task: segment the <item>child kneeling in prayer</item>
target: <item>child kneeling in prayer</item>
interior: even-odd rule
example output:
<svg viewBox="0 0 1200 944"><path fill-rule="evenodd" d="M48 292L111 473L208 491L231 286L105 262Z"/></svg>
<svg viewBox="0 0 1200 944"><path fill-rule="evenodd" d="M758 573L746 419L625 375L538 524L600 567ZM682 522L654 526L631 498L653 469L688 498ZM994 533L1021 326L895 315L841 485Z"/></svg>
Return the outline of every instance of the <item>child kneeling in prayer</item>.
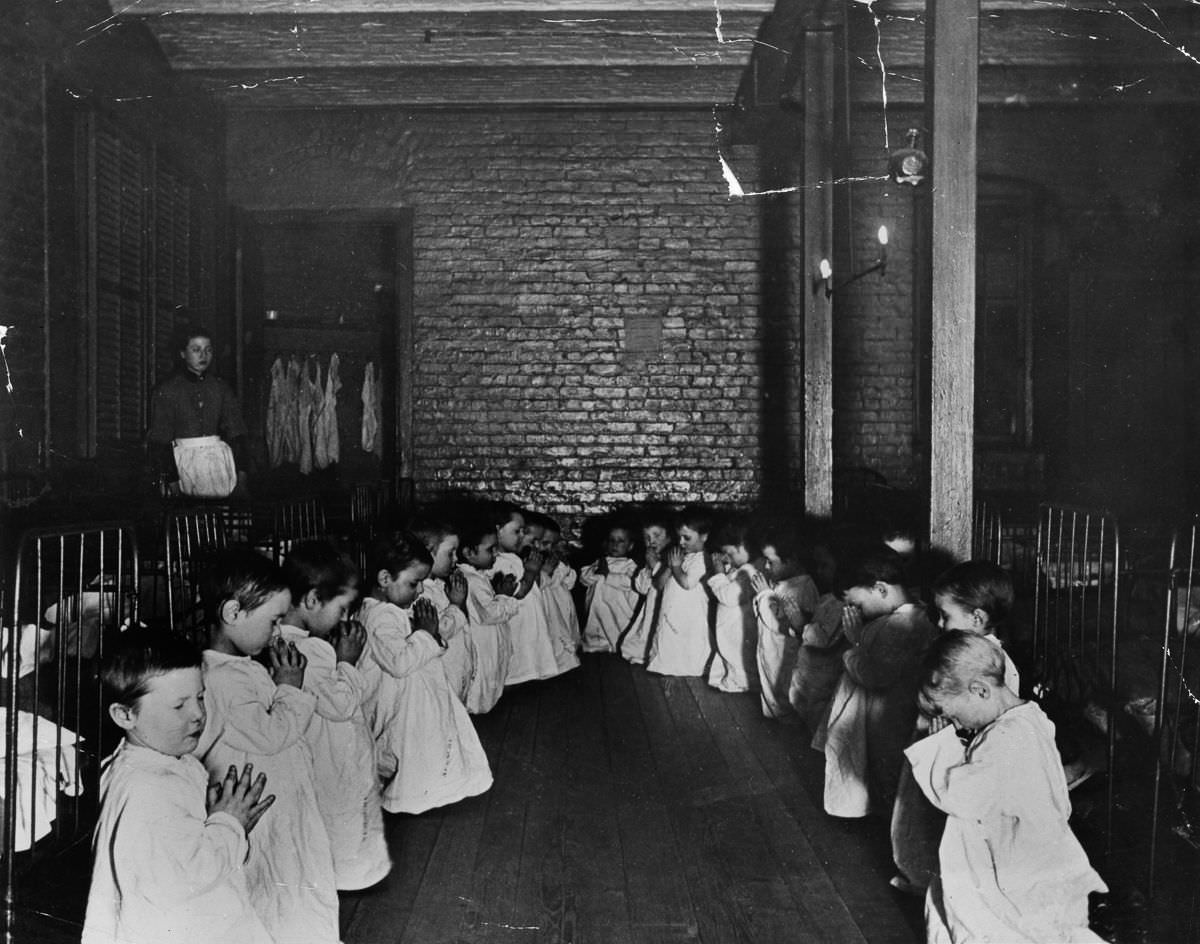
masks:
<svg viewBox="0 0 1200 944"><path fill-rule="evenodd" d="M269 944L273 940L253 909L244 866L249 851L247 836L275 797L262 798L266 778L247 765L240 775L231 766L220 784L210 787L205 768L193 754L206 721L200 654L184 639L162 630L139 627L125 631L101 672L112 720L124 731L124 740L104 764L101 777L101 807L94 839L94 863L82 939L85 944L188 944L199 941L221 941L233 944Z"/></svg>
<svg viewBox="0 0 1200 944"><path fill-rule="evenodd" d="M940 877L933 880L926 901L927 940L932 943L974 941L1039 942L1078 942L1103 940L1088 929L1088 894L1108 890L1069 827L1070 805L1064 772L1054 740L1054 727L1037 705L1023 701L1004 684L1005 654L983 635L952 629L935 639L925 659L921 703L934 718L931 735L906 749L915 780L932 803L948 815L939 850ZM965 748L957 735L956 727L976 732Z"/></svg>

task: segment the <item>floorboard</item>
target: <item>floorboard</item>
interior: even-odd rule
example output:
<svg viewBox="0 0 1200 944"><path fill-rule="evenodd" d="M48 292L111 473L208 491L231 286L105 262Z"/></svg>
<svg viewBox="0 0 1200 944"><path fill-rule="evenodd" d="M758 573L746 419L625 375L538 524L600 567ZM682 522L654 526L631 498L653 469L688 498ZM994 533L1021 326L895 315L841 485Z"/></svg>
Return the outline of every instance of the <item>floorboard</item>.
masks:
<svg viewBox="0 0 1200 944"><path fill-rule="evenodd" d="M891 868L885 823L835 821L820 809L821 756L808 748L801 729L764 720L753 696L719 694L697 679L660 678L612 656L594 655L561 678L514 687L477 726L496 777L490 793L422 816L388 817L395 869L387 882L343 900L344 944L672 944L694 940L714 944L909 944L922 940L919 902L903 900L886 885Z"/></svg>

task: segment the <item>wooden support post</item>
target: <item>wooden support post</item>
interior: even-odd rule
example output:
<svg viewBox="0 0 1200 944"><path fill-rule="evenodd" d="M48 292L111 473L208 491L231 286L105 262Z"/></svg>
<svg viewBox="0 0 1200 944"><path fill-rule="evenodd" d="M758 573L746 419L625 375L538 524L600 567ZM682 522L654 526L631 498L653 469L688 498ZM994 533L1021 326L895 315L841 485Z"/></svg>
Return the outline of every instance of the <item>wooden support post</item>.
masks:
<svg viewBox="0 0 1200 944"><path fill-rule="evenodd" d="M932 78L932 337L930 453L930 544L963 560L970 557L973 495L977 151L979 0L929 0L927 11L926 56Z"/></svg>
<svg viewBox="0 0 1200 944"><path fill-rule="evenodd" d="M801 288L803 294L805 474L805 508L809 515L827 517L832 514L832 425L833 299L827 296L818 271L821 259L833 260L834 35L830 30L809 30L804 33L803 46L804 119L803 140L803 247L806 278Z"/></svg>

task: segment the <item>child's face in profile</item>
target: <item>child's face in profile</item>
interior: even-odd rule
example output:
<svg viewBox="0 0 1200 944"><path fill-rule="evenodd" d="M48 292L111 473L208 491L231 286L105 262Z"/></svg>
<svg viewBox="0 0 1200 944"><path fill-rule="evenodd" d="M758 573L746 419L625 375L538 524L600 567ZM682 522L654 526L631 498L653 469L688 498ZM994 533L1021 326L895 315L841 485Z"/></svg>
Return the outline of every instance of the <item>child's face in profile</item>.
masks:
<svg viewBox="0 0 1200 944"><path fill-rule="evenodd" d="M497 536L493 534L488 534L483 537L479 544L473 547L464 548L461 553L462 560L479 570L488 570L494 565L496 556Z"/></svg>
<svg viewBox="0 0 1200 944"><path fill-rule="evenodd" d="M537 546L544 552L559 551L563 549L563 539L560 531L550 528L545 528L540 542Z"/></svg>
<svg viewBox="0 0 1200 944"><path fill-rule="evenodd" d="M302 609L304 613L305 628L313 637L326 638L341 621L345 619L358 594L357 589L349 586L342 588L339 594L324 601L317 600L315 592L306 597Z"/></svg>
<svg viewBox="0 0 1200 944"><path fill-rule="evenodd" d="M683 525L678 530L679 545L685 553L695 553L703 551L706 543L707 535L699 532L687 525Z"/></svg>
<svg viewBox="0 0 1200 944"><path fill-rule="evenodd" d="M263 603L253 608L242 608L233 601L228 601L222 608L222 621L219 627L219 635L229 647L223 651L250 656L256 655L267 646L283 617L291 607L291 594L287 589L271 594Z"/></svg>
<svg viewBox="0 0 1200 944"><path fill-rule="evenodd" d="M623 528L615 528L609 531L606 543L606 556L617 558L623 558L628 556L632 545L632 535Z"/></svg>
<svg viewBox="0 0 1200 944"><path fill-rule="evenodd" d="M538 524L526 524L521 540L521 548L530 547L539 549L543 549L546 531L545 526Z"/></svg>
<svg viewBox="0 0 1200 944"><path fill-rule="evenodd" d="M433 563L430 576L441 579L446 578L453 570L456 553L459 547L459 536L454 534L448 534L434 547L429 548L433 558Z"/></svg>
<svg viewBox="0 0 1200 944"><path fill-rule="evenodd" d="M946 718L957 728L977 731L993 722L1001 712L1001 705L994 696L994 687L985 679L977 679L963 686L962 690L954 693L938 692L925 689L922 693L923 699L937 708L941 716Z"/></svg>
<svg viewBox="0 0 1200 944"><path fill-rule="evenodd" d="M799 562L793 558L781 556L777 548L773 545L768 545L763 546L763 570L772 580L779 582L798 575L801 571Z"/></svg>
<svg viewBox="0 0 1200 944"><path fill-rule="evenodd" d="M650 550L657 552L661 551L669 545L670 537L666 529L660 525L651 525L643 529L643 535L645 546Z"/></svg>
<svg viewBox="0 0 1200 944"><path fill-rule="evenodd" d="M749 563L750 559L749 552L743 544L731 545L727 544L722 546L722 552L728 559L733 567L737 568Z"/></svg>
<svg viewBox="0 0 1200 944"><path fill-rule="evenodd" d="M196 374L203 374L211 365L213 358L211 339L201 336L189 338L186 346L181 352L181 356L187 368Z"/></svg>
<svg viewBox="0 0 1200 944"><path fill-rule="evenodd" d="M988 627L986 614L980 609L969 609L956 599L946 594L935 594L935 606L940 616L939 625L944 630L961 630L978 634L986 634Z"/></svg>
<svg viewBox="0 0 1200 944"><path fill-rule="evenodd" d="M890 614L895 608L891 603L889 596L885 591L886 585L879 583L869 585L853 586L846 589L844 596L846 602L858 608L862 614L863 618L869 620Z"/></svg>
<svg viewBox="0 0 1200 944"><path fill-rule="evenodd" d="M110 715L118 726L124 730L126 739L132 744L176 757L190 753L196 748L205 724L206 715L203 700L204 689L201 670L197 667L172 670L149 678L147 691L131 706L115 704L110 707Z"/></svg>
<svg viewBox="0 0 1200 944"><path fill-rule="evenodd" d="M422 589L422 582L430 573L430 565L419 562L414 562L407 567L393 575L383 570L380 574L380 587L386 600L394 605L404 608L408 607L420 596Z"/></svg>
<svg viewBox="0 0 1200 944"><path fill-rule="evenodd" d="M520 549L525 531L525 521L522 514L514 512L507 523L497 529L497 545L501 551L516 552Z"/></svg>

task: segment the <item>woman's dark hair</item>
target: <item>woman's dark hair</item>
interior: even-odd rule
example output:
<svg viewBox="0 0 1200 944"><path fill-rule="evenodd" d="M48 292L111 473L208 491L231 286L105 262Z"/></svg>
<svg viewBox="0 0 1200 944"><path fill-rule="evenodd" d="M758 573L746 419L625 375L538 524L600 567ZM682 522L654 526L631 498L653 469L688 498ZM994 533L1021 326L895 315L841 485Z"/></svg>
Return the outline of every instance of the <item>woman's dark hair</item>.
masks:
<svg viewBox="0 0 1200 944"><path fill-rule="evenodd" d="M212 332L205 326L193 323L191 324L186 324L177 330L175 334L176 350L181 352L185 351L190 341L197 337L203 337L212 340L213 336Z"/></svg>
<svg viewBox="0 0 1200 944"><path fill-rule="evenodd" d="M201 668L201 655L188 639L167 629L135 626L122 633L111 650L105 655L100 671L100 675L105 694L111 702L132 707L148 691L150 679L180 669Z"/></svg>

